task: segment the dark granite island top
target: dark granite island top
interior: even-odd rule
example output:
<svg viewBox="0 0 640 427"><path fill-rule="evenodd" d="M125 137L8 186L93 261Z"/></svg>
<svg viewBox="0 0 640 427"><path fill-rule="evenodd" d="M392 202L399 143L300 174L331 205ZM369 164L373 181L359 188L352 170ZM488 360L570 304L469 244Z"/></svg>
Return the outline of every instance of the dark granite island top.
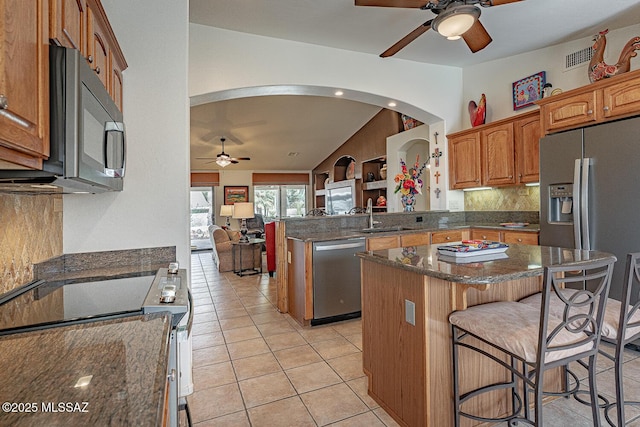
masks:
<svg viewBox="0 0 640 427"><path fill-rule="evenodd" d="M522 278L542 275L545 266L558 265L579 265L586 261L610 258L614 256L603 252L530 245L510 244L505 252L493 255L479 255L452 260L451 257L442 257L436 248L446 245L430 245L365 252L357 254L362 258L375 262L452 282L468 284L483 284L498 283Z"/></svg>
<svg viewBox="0 0 640 427"><path fill-rule="evenodd" d="M0 337L0 364L4 367L0 376L0 400L3 404L0 414L0 426L83 425L87 426L116 425L154 426L162 424L169 351L170 315L158 313L49 329ZM78 386L79 379L89 377L89 385Z"/></svg>

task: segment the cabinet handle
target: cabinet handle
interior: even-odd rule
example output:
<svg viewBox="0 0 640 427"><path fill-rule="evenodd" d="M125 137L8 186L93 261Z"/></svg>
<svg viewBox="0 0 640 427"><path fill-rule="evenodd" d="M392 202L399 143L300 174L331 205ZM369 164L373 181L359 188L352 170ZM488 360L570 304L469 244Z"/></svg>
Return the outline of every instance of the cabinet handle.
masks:
<svg viewBox="0 0 640 427"><path fill-rule="evenodd" d="M609 111L609 107L608 106L604 106L603 109L605 111Z"/></svg>
<svg viewBox="0 0 640 427"><path fill-rule="evenodd" d="M522 242L522 238L518 238L517 240L518 242Z"/></svg>
<svg viewBox="0 0 640 427"><path fill-rule="evenodd" d="M451 240L451 237L450 236L446 236L446 240Z"/></svg>
<svg viewBox="0 0 640 427"><path fill-rule="evenodd" d="M95 70L96 74L98 74L99 76L101 69L100 71L100 67L99 66L95 68Z"/></svg>
<svg viewBox="0 0 640 427"><path fill-rule="evenodd" d="M93 57L94 56L90 55L86 58L89 63L92 64L94 60L93 61Z"/></svg>
<svg viewBox="0 0 640 427"><path fill-rule="evenodd" d="M30 123L18 116L8 110L8 98L4 95L0 94L0 116L3 116L15 123L23 127L28 129L31 127Z"/></svg>
<svg viewBox="0 0 640 427"><path fill-rule="evenodd" d="M513 178L512 174L510 177L509 175L509 179L512 179Z"/></svg>
<svg viewBox="0 0 640 427"><path fill-rule="evenodd" d="M167 377L169 381L174 382L176 378L176 371L175 369L171 369L171 370Z"/></svg>
<svg viewBox="0 0 640 427"><path fill-rule="evenodd" d="M587 115L592 115L593 114L593 110L588 110L587 113Z"/></svg>

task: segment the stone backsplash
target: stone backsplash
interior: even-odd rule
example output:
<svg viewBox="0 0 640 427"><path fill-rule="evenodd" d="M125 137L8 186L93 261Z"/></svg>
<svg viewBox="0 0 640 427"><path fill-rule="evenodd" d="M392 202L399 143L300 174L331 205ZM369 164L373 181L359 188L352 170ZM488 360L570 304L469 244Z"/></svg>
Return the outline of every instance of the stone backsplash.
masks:
<svg viewBox="0 0 640 427"><path fill-rule="evenodd" d="M529 187L523 186L517 186L484 190L468 191L464 193L464 201L465 211L493 211L497 210L504 211L539 211L540 205L540 195L539 186L533 186Z"/></svg>
<svg viewBox="0 0 640 427"><path fill-rule="evenodd" d="M4 293L32 280L33 276L33 264L61 255L63 250L63 202L62 195L34 195L0 194L0 294Z"/></svg>

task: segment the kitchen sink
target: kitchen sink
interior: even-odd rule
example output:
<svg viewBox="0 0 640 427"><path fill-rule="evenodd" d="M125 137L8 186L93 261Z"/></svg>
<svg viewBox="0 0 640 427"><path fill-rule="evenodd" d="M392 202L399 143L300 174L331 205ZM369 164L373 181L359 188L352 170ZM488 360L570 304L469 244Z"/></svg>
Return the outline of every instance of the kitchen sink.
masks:
<svg viewBox="0 0 640 427"><path fill-rule="evenodd" d="M364 233L375 233L390 232L408 230L412 230L412 228L405 227L401 226L394 226L390 227L377 227L361 229L360 231Z"/></svg>

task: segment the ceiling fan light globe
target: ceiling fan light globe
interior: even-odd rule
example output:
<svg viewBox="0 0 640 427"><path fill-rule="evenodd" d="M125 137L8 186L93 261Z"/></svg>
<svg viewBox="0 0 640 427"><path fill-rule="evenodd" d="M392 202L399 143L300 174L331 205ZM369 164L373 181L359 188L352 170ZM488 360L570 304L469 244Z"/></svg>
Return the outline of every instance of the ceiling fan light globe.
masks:
<svg viewBox="0 0 640 427"><path fill-rule="evenodd" d="M229 158L223 157L218 157L220 158L216 159L216 162L219 166L224 167L229 166L227 165L231 164L231 160Z"/></svg>
<svg viewBox="0 0 640 427"><path fill-rule="evenodd" d="M453 41L461 39L461 36L457 35L459 36L450 36L446 37L448 41L449 40Z"/></svg>
<svg viewBox="0 0 640 427"><path fill-rule="evenodd" d="M444 37L453 37L460 36L470 29L474 24L480 15L480 9L472 5L462 5L460 6L450 7L438 15L434 20L431 27Z"/></svg>

